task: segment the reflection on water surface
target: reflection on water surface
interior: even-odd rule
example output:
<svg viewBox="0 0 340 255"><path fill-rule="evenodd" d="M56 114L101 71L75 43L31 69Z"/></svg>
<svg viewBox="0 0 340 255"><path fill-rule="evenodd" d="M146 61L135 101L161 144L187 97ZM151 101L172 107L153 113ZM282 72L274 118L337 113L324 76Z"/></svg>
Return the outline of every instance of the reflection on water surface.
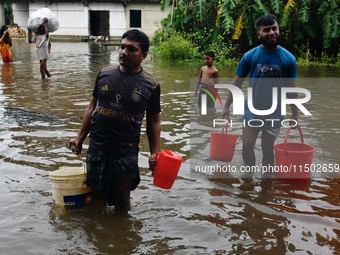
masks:
<svg viewBox="0 0 340 255"><path fill-rule="evenodd" d="M84 110L90 98L97 72L102 67L116 62L117 54L113 49L103 49L99 44L52 42L52 54L48 64L52 77L44 81L40 80L39 65L35 57L34 48L22 41L15 41L12 49L15 62L11 65L1 65L0 96L0 151L1 191L0 248L2 254L294 254L336 254L340 246L339 240L340 228L339 179L323 175L310 181L287 181L276 179L262 179L260 175L250 179L196 172L190 168L193 163L211 164L209 157L210 122L201 122L193 106L194 99L190 93L190 79L197 77L200 64L182 63L155 63L147 59L143 67L160 81L162 88L162 148L176 151L182 155L184 160L179 176L171 190L162 190L152 185L152 177L147 168L148 147L144 128L141 144L140 160L142 182L136 191L132 192L132 210L127 214L121 215L97 201L92 205L76 210L66 210L55 205L52 201L50 183L47 175L61 166L80 166L81 160L64 148L68 140L76 135L79 128ZM323 164L339 164L339 134L340 120L336 78L339 70L329 69L308 69L300 71L300 77L313 77L313 80L304 80L298 85L311 91L313 100L305 106L312 112L312 117L301 116L305 142L317 147L313 162ZM231 164L242 166L240 138ZM233 67L218 67L222 77L233 77ZM222 106L217 106L210 118L218 117ZM228 131L240 134L240 128L236 127ZM293 132L291 139L299 139L298 134ZM256 148L257 158L261 158L260 149Z"/></svg>

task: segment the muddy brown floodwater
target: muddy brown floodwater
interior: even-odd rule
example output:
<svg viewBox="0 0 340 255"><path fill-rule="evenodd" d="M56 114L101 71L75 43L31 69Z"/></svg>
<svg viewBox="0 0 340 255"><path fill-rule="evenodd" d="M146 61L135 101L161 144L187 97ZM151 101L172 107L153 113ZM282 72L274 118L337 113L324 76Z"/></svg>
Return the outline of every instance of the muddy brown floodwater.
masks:
<svg viewBox="0 0 340 255"><path fill-rule="evenodd" d="M132 194L132 209L126 214L115 213L114 209L96 201L91 205L75 210L67 210L53 203L49 173L63 166L81 166L81 159L68 151L65 146L68 140L76 135L81 123L83 113L89 101L97 72L102 67L117 62L117 52L114 47L102 48L100 44L82 43L52 42L52 54L47 63L52 75L51 79L41 80L34 47L21 40L14 40L12 49L14 64L1 64L0 97L0 248L2 255L33 254L189 254L340 254L340 180L337 173L329 172L330 166L340 166L340 141L339 70L328 68L300 68L298 85L311 91L312 99L305 105L313 116L301 116L301 125L306 143L316 146L313 164L327 165L327 171L313 173L310 181L290 181L274 178L264 178L256 173L250 178L229 174L217 174L197 170L197 166L223 164L209 159L210 131L220 129L211 127L211 119L218 117L223 107L218 104L206 121L200 118L190 86L190 81L197 77L201 64L184 63L156 62L149 57L142 66L160 81L162 88L162 121L161 148L178 152L184 160L177 179L171 190L165 190L155 187L147 167L148 145L143 127L139 159L142 182ZM233 160L229 165L239 168L243 165L241 154L241 140L238 139ZM232 77L234 68L218 66L221 77ZM228 131L241 135L241 126L233 126ZM291 132L290 139L299 141L298 132ZM260 147L257 143L256 150L257 159L261 157ZM283 130L278 142L282 142L285 130ZM82 159L86 156L86 141ZM225 96L225 92L220 90L221 96Z"/></svg>

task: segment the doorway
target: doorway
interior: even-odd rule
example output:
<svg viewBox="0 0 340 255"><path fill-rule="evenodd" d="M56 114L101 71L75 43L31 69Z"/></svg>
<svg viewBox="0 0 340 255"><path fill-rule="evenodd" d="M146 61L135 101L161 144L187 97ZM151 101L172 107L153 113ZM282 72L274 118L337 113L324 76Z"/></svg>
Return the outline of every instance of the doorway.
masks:
<svg viewBox="0 0 340 255"><path fill-rule="evenodd" d="M90 20L89 19L90 27L90 35L93 36L102 36L105 38L110 36L109 31L109 11L94 11L90 10L89 12L89 16Z"/></svg>

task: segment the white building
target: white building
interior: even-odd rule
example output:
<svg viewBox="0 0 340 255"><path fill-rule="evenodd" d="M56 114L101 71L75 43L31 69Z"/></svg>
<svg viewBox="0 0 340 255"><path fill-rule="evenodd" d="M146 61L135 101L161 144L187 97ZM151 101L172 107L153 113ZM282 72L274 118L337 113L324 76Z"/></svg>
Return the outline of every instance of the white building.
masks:
<svg viewBox="0 0 340 255"><path fill-rule="evenodd" d="M84 0L78 1L37 1L13 1L13 9L14 23L18 24L23 29L27 30L27 22L30 14L41 8L47 7L55 13L59 22L59 29L53 33L53 37L58 37L88 39L90 35L107 37L111 39L119 37L126 31L132 28L136 28L142 30L152 39L154 33L160 26L161 20L167 16L168 12L162 12L160 9L160 0L123 0L109 1L105 0L99 1L88 1Z"/></svg>

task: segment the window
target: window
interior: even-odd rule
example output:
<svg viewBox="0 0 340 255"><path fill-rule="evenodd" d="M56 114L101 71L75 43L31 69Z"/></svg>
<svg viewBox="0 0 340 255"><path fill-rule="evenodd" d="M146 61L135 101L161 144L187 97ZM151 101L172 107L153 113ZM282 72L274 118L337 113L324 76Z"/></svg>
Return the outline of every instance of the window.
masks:
<svg viewBox="0 0 340 255"><path fill-rule="evenodd" d="M130 27L139 28L141 28L141 10L130 10Z"/></svg>

